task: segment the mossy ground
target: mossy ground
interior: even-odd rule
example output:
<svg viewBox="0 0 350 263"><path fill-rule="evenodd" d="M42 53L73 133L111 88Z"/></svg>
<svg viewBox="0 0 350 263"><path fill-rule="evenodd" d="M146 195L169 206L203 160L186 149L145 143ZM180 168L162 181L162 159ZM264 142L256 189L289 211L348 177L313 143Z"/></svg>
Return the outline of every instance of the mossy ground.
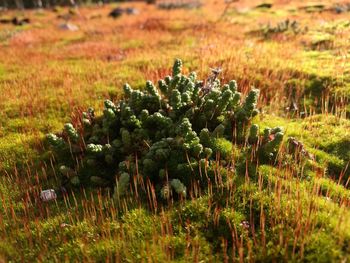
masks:
<svg viewBox="0 0 350 263"><path fill-rule="evenodd" d="M349 259L350 251L349 193L348 187L350 151L350 79L349 46L350 26L347 12L340 15L326 9L332 6L331 1L324 1L325 10L321 12L306 1L274 1L272 8L256 9L257 1L238 1L222 17L225 7L224 1L206 1L202 9L165 11L143 3L121 4L121 6L136 6L140 11L140 15L125 15L115 20L106 16L113 6L95 7L81 7L69 22L80 27L78 32L62 31L58 26L65 21L56 17L69 11L65 7L58 11L27 11L21 15L29 16L33 22L23 28L0 24L0 261L100 261L141 262L148 261L204 262L243 261L281 261L285 260L331 262ZM106 193L88 189L71 193L67 199L42 204L37 197L41 190L55 185L55 172L43 141L45 133L60 130L65 122L75 118L79 111L91 106L101 112L104 98L119 99L122 85L128 81L134 88L141 87L146 79L156 81L170 72L170 66L176 56L184 61L186 71L196 70L203 79L210 73L209 67L223 67L222 80L236 79L241 92L246 93L253 85L261 89L260 107L263 113L255 122L262 127L284 126L286 134L301 141L309 152L315 156L315 161L294 168L279 164L260 166L257 173L233 174L229 185L221 186L219 193L211 193L210 188L201 198L189 197L187 201L163 206L145 205L134 196L120 204L114 204ZM272 35L267 38L255 33L268 23L274 25L287 19L298 21L308 31L298 34L288 32ZM296 111L285 110L294 102L298 106ZM9 11L0 16L12 16L19 12Z"/></svg>

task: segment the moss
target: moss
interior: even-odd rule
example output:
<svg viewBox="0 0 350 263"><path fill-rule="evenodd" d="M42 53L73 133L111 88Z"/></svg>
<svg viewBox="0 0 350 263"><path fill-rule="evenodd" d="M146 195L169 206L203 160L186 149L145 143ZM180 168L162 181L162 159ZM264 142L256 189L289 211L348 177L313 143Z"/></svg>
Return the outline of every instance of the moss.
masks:
<svg viewBox="0 0 350 263"><path fill-rule="evenodd" d="M344 186L337 183L330 179L326 178L321 178L319 179L315 179L314 183L320 186L320 190L323 195L335 201L336 202L343 199L344 200L350 200L350 194L349 192Z"/></svg>
<svg viewBox="0 0 350 263"><path fill-rule="evenodd" d="M299 8L302 10L308 13L321 12L326 8L326 5L325 5L321 3L317 3L311 2L312 3L307 3L307 4Z"/></svg>
<svg viewBox="0 0 350 263"><path fill-rule="evenodd" d="M233 153L233 143L223 138L218 138L213 140L213 149L221 158L226 159L230 159Z"/></svg>
<svg viewBox="0 0 350 263"><path fill-rule="evenodd" d="M1 64L0 65L0 81L4 78L7 73L6 69L5 71L5 66Z"/></svg>
<svg viewBox="0 0 350 263"><path fill-rule="evenodd" d="M254 261L269 262L298 261L303 262L344 261L350 253L349 212L344 202L349 199L349 191L335 179L349 161L349 121L350 105L345 104L349 96L349 62L345 59L348 48L349 22L345 14L334 15L325 10L320 14L309 15L298 9L299 3L279 4L268 10L230 8L223 20L218 21L214 10L225 9L220 1L214 4L205 1L204 8L194 11L174 11L172 21L161 20L169 15L160 10L145 14L161 21L155 30L140 30L138 22L144 23L142 16L136 17L126 16L112 23L105 18L75 22L84 24L79 32L56 31L52 23L53 13L40 18L33 12L34 24L24 29L31 34L17 34L25 28L1 26L0 35L0 85L1 89L0 116L0 229L0 261L29 262L41 261L136 262L146 261L163 262L195 262ZM40 203L37 195L41 189L52 188L56 185L50 162L52 152L43 157L40 152L43 133L59 131L63 124L76 116L80 109L92 105L98 115L102 114L101 99L106 98L119 99L121 85L125 82L142 89L145 79L157 80L158 76L169 73L167 66L175 56L186 59L185 72L200 68L199 77L206 79L210 67L223 66L222 78L234 77L242 88L242 94L251 85L261 88L262 96L258 106L267 114L257 119L261 132L265 127L285 126L286 137L292 136L301 141L307 150L314 154L317 162L304 168L291 157L287 160L282 146L280 163L260 166L256 175L250 163L246 174L246 153L235 147L234 153L235 166L226 171L227 183L211 195L210 188L200 189L202 198L194 199L195 193L189 193L183 202L171 204L167 209L158 201L157 214L149 213L147 205L141 205L135 194L118 208L103 192L86 189L86 197L78 191L63 201ZM268 21L274 24L291 16L301 24L309 26L310 34L261 42L243 32ZM71 44L105 40L128 51L122 61L93 60L83 57L67 56L66 50ZM323 106L320 97L329 94L329 109L342 101L349 116L338 118L329 113L303 118L291 118L283 110L291 90L301 111L310 106L321 114ZM235 247L228 222L239 228L239 244L243 240L243 249ZM12 45L12 40L26 40L26 36L33 37L33 45ZM242 220L254 223L254 236L250 227L245 233L240 225ZM306 2L304 11L320 11L322 7ZM87 17L97 9L81 7L81 13ZM293 259L293 240L299 233L301 237L297 241ZM15 168L16 163L29 163L22 169ZM259 223L265 221L265 233ZM262 245L264 232L267 246ZM265 180L259 186L259 175ZM37 165L36 159L47 160ZM191 23L184 20L191 14ZM317 19L322 17L322 23L317 23ZM225 241L229 245L225 253Z"/></svg>
<svg viewBox="0 0 350 263"><path fill-rule="evenodd" d="M126 214L122 217L122 221L124 224L124 228L128 230L128 233L129 237L133 239L144 240L150 239L153 233L154 229L154 222L152 217L143 209L134 209Z"/></svg>
<svg viewBox="0 0 350 263"><path fill-rule="evenodd" d="M329 77L320 77L316 75L313 74L309 76L305 84L305 89L304 93L307 95L311 94L310 95L314 98L319 97L321 97L324 91L330 86L331 86L334 81Z"/></svg>
<svg viewBox="0 0 350 263"><path fill-rule="evenodd" d="M296 120L288 121L282 118L278 118L274 116L265 116L259 124L263 130L267 126L284 126L286 133L286 135L298 138L305 145L306 149L315 155L316 159L323 167L327 167L329 176L337 178L345 167L349 160L349 152L348 148L349 142L348 138L350 130L349 131L350 124L349 120L343 119L328 115L317 115L300 120ZM349 171L347 170L345 178L349 177Z"/></svg>
<svg viewBox="0 0 350 263"><path fill-rule="evenodd" d="M182 207L180 211L181 215L185 221L187 220L197 227L204 227L207 225L208 219L210 215L210 211L208 205L208 201L209 201L207 197L201 197L192 202L187 202L185 206ZM177 215L178 210L177 212L175 209L173 216L175 220L178 220Z"/></svg>
<svg viewBox="0 0 350 263"><path fill-rule="evenodd" d="M329 141L328 143L322 145L322 147L325 151L330 153L333 155L337 156L342 159L345 160L350 160L350 139L346 138L339 138L341 139Z"/></svg>
<svg viewBox="0 0 350 263"><path fill-rule="evenodd" d="M304 250L305 255L304 262L322 262L337 261L341 259L341 249L336 242L333 237L324 231L320 232L313 233L307 237L305 247L305 252Z"/></svg>
<svg viewBox="0 0 350 263"><path fill-rule="evenodd" d="M327 153L319 150L311 149L310 148L311 153L315 154L316 158L317 161L321 164L328 168L328 175L333 178L339 178L340 175L342 171L345 167L345 162L341 159L336 156Z"/></svg>
<svg viewBox="0 0 350 263"><path fill-rule="evenodd" d="M333 36L329 34L320 33L316 33L312 36L311 40L310 47L312 50L328 50L333 48L334 46L334 38Z"/></svg>
<svg viewBox="0 0 350 263"><path fill-rule="evenodd" d="M37 153L34 149L30 147L33 141L34 137L30 137L26 135L20 134L11 134L7 136L0 139L0 165L0 169L12 170L14 165L21 165L27 161L35 158ZM21 146L24 144L26 147Z"/></svg>
<svg viewBox="0 0 350 263"><path fill-rule="evenodd" d="M98 81L94 83L94 92L100 97L104 97L107 95L109 99L114 100L115 100L122 95L122 90L115 87L111 84L105 84L107 83L100 81Z"/></svg>
<svg viewBox="0 0 350 263"><path fill-rule="evenodd" d="M135 39L131 39L131 40L124 42L121 43L121 48L125 50L131 49L135 49L144 47L145 44L144 43L142 40Z"/></svg>
<svg viewBox="0 0 350 263"><path fill-rule="evenodd" d="M18 252L14 246L5 240L1 240L3 241L0 241L0 259L5 261L5 259L9 261L10 259L14 259L18 257Z"/></svg>
<svg viewBox="0 0 350 263"><path fill-rule="evenodd" d="M85 38L84 34L75 32L76 33L71 34L70 36L66 36L64 39L57 43L56 44L57 47L63 47L72 44L82 42Z"/></svg>

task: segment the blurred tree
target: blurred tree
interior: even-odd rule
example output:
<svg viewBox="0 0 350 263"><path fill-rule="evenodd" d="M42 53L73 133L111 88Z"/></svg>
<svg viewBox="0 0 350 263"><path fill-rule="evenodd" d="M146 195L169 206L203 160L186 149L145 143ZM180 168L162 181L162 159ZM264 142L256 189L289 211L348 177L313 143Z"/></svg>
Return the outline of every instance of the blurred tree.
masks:
<svg viewBox="0 0 350 263"><path fill-rule="evenodd" d="M15 8L19 9L30 8L46 8L58 5L61 6L76 6L81 4L90 3L98 3L100 2L107 3L125 1L129 1L127 0L0 0L0 7L9 8ZM153 3L158 2L155 0L142 0L148 3Z"/></svg>
<svg viewBox="0 0 350 263"><path fill-rule="evenodd" d="M17 9L24 9L24 4L22 0L15 0L15 4Z"/></svg>
<svg viewBox="0 0 350 263"><path fill-rule="evenodd" d="M7 1L6 0L2 0L1 2L1 6L0 7L2 7L6 9L8 6Z"/></svg>
<svg viewBox="0 0 350 263"><path fill-rule="evenodd" d="M42 8L43 6L42 0L34 0L35 3L34 3L37 8Z"/></svg>

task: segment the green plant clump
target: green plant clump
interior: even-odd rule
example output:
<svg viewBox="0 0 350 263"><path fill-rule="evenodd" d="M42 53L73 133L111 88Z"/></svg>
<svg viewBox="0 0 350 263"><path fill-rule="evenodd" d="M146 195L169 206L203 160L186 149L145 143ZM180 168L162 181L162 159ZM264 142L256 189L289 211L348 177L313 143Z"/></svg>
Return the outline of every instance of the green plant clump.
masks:
<svg viewBox="0 0 350 263"><path fill-rule="evenodd" d="M236 82L232 81L222 86L216 75L211 76L206 82L197 80L196 74L192 72L187 76L182 74L182 60L176 60L173 69L173 74L160 80L157 87L150 81L146 81L145 90L134 90L126 83L124 87L125 98L115 103L109 100L104 101L103 116L95 117L94 110L90 108L82 114L81 122L76 125L66 124L63 132L59 135L49 134L47 138L59 162L63 185L72 187L82 185L105 187L114 187L114 196L121 196L125 194L134 178L142 178L154 184L158 195L165 199L171 196L186 197L187 190L194 181L203 185L215 176L215 168L231 164L234 143L244 149L251 149L258 144L263 160L270 161L275 157L278 148L282 141L283 134L279 127L265 132L265 137L260 139L258 126L250 124L253 117L258 114L257 105L259 90L253 88L244 100L238 91Z"/></svg>
<svg viewBox="0 0 350 263"><path fill-rule="evenodd" d="M309 29L305 28L302 28L298 22L294 20L291 20L287 19L285 20L280 22L275 25L271 25L270 23L261 27L260 32L264 37L265 38L269 38L272 36L277 34L288 33L295 35L304 33Z"/></svg>

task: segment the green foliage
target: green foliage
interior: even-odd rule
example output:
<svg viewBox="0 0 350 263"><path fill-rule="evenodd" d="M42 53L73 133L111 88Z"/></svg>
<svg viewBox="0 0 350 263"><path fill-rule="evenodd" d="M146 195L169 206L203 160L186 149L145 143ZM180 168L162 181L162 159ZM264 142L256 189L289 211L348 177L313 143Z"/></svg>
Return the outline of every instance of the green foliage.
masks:
<svg viewBox="0 0 350 263"><path fill-rule="evenodd" d="M181 74L182 70L182 61L180 59L176 59L173 66L173 76L177 76L177 75Z"/></svg>
<svg viewBox="0 0 350 263"><path fill-rule="evenodd" d="M117 102L105 100L103 115L95 118L94 110L90 108L83 114L81 119L84 129L75 129L72 124L66 124L62 136L50 134L47 138L54 149L60 162L66 167L74 167L63 169L62 175L74 186L82 183L86 185L114 187L114 196L117 198L126 194L129 183L131 177L139 173L145 178L149 178L159 191L157 194L167 200L173 189L177 196L186 197L186 191L194 180L203 185L207 183L203 173L208 177L215 176L210 165L218 160L227 160L223 164L229 163L233 153L233 143L250 145L258 142L259 130L256 125L252 126L248 140L247 133L252 118L258 114L257 105L259 90L253 88L243 101L234 80L221 87L218 78L210 79L204 87L202 82L196 80L196 74L192 73L188 76L182 74L182 60L176 59L173 68L173 76L168 76L158 82L159 88L155 87L151 81L147 81L144 91L134 90L127 84L123 86L125 98ZM275 129L266 136L274 136L274 139L266 138L261 148L265 156L271 159L278 149L284 133ZM83 160L80 166L75 163L77 159ZM73 156L72 160L67 160L67 156Z"/></svg>
<svg viewBox="0 0 350 263"><path fill-rule="evenodd" d="M47 139L50 145L51 145L57 149L62 148L65 146L65 142L62 138L57 136L54 134L48 134L47 137Z"/></svg>
<svg viewBox="0 0 350 263"><path fill-rule="evenodd" d="M305 254L306 254L304 262L320 262L339 261L341 257L341 247L337 246L336 242L333 237L328 234L324 232L315 232L307 238L307 244Z"/></svg>
<svg viewBox="0 0 350 263"><path fill-rule="evenodd" d="M128 173L124 172L125 173L122 173L115 187L114 196L115 199L118 199L119 196L123 196L126 192L129 184L130 179L130 175Z"/></svg>
<svg viewBox="0 0 350 263"><path fill-rule="evenodd" d="M65 131L69 137L70 140L74 142L77 142L79 138L79 136L76 130L71 123L68 123L64 125Z"/></svg>
<svg viewBox="0 0 350 263"><path fill-rule="evenodd" d="M258 141L259 133L259 126L257 124L253 124L250 128L248 141L250 142L248 143L254 144Z"/></svg>
<svg viewBox="0 0 350 263"><path fill-rule="evenodd" d="M230 159L230 158L232 155L233 146L231 142L223 138L214 138L212 144L212 148L214 151L215 152L220 155L221 158L226 159Z"/></svg>
<svg viewBox="0 0 350 263"><path fill-rule="evenodd" d="M283 134L283 130L281 127L277 127L272 129L270 128L265 128L263 136L262 145L259 150L259 154L261 162L267 162L275 159L277 154L279 150L279 148L283 140L284 132Z"/></svg>

